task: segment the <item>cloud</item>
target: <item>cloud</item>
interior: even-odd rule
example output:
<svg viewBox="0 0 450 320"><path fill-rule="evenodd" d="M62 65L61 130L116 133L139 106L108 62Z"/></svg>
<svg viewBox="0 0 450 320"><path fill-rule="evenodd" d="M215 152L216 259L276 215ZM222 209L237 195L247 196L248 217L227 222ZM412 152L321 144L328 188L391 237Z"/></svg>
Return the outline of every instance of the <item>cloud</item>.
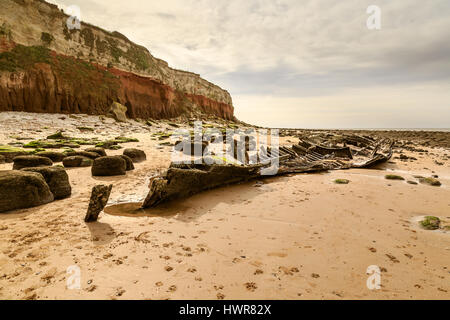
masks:
<svg viewBox="0 0 450 320"><path fill-rule="evenodd" d="M449 89L450 81L450 20L448 16L450 5L449 0L406 0L402 1L380 0L375 1L382 11L381 31L369 31L366 26L367 15L366 9L374 0L246 0L182 0L150 1L128 0L125 5L122 0L52 0L61 6L76 4L82 8L83 20L111 30L117 30L136 42L145 46L156 56L165 60L173 67L196 72L230 91L234 99L236 111L247 108L245 96L267 95L271 97L301 99L312 97L336 97L353 92L373 92L373 99L390 92L391 87L405 88L429 85ZM450 96L441 93L440 104L450 106ZM400 119L396 126L404 126L413 122ZM340 113L351 112L341 104L338 109ZM429 117L428 126L437 125L436 119ZM338 104L327 98L330 107L338 108ZM388 99L383 102L394 107L394 96L391 103ZM449 119L450 111L440 111Z"/></svg>

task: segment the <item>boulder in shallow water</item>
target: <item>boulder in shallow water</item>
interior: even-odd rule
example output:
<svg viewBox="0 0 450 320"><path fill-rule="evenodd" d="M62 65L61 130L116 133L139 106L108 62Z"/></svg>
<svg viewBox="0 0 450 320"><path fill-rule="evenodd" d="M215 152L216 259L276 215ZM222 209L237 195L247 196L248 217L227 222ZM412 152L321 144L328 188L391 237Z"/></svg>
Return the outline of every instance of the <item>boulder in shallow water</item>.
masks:
<svg viewBox="0 0 450 320"><path fill-rule="evenodd" d="M38 156L32 155L27 155L25 156L18 156L13 159L14 164L13 165L13 170L19 170L23 168L30 167L40 167L51 166L54 164L53 163L49 158L45 157Z"/></svg>
<svg viewBox="0 0 450 320"><path fill-rule="evenodd" d="M63 163L64 167L88 167L92 165L93 161L92 159L82 156L70 156L63 159Z"/></svg>
<svg viewBox="0 0 450 320"><path fill-rule="evenodd" d="M4 212L12 210L27 208L42 205L53 201L54 197L49 187L41 174L34 172L29 172L18 170L10 170L6 171L0 171L0 212Z"/></svg>
<svg viewBox="0 0 450 320"><path fill-rule="evenodd" d="M109 176L126 175L126 161L120 157L116 156L107 156L105 157L100 157L95 159L91 170L93 176Z"/></svg>
<svg viewBox="0 0 450 320"><path fill-rule="evenodd" d="M48 185L50 189L53 194L55 199L63 199L69 197L71 194L71 187L68 175L64 169L60 167L36 167L32 168L23 168L22 171L36 172L41 174Z"/></svg>
<svg viewBox="0 0 450 320"><path fill-rule="evenodd" d="M146 156L145 152L139 149L133 148L128 148L124 150L123 155L125 155L131 158L133 162L138 163L136 162L141 162L146 160Z"/></svg>
<svg viewBox="0 0 450 320"><path fill-rule="evenodd" d="M84 221L87 222L93 222L97 221L99 213L103 210L107 203L112 189L112 185L107 186L105 185L97 185L93 187L90 200L89 205Z"/></svg>

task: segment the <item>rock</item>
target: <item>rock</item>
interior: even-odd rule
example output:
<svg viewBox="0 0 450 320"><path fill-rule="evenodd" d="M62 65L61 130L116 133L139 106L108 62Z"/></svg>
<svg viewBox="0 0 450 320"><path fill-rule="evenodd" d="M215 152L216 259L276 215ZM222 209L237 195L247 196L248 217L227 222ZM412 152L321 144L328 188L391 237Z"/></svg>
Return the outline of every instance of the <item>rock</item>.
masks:
<svg viewBox="0 0 450 320"><path fill-rule="evenodd" d="M106 152L104 148L97 147L93 148L88 148L83 151L89 152L93 152L99 154L101 156L107 156Z"/></svg>
<svg viewBox="0 0 450 320"><path fill-rule="evenodd" d="M107 203L112 189L112 185L107 186L105 185L97 185L93 187L90 200L89 205L84 221L87 222L93 222L97 221L99 213L103 210Z"/></svg>
<svg viewBox="0 0 450 320"><path fill-rule="evenodd" d="M132 148L128 148L124 150L123 155L125 155L131 158L133 162L138 163L136 162L141 162L146 160L146 155L144 151L138 149Z"/></svg>
<svg viewBox="0 0 450 320"><path fill-rule="evenodd" d="M100 157L95 159L91 170L93 176L107 176L126 175L126 161L120 157L116 156L107 156L105 157Z"/></svg>
<svg viewBox="0 0 450 320"><path fill-rule="evenodd" d="M68 175L64 169L60 167L33 167L31 168L26 168L20 169L23 171L36 172L41 174L48 185L50 189L54 196L54 199L63 199L69 197L71 194L71 188Z"/></svg>
<svg viewBox="0 0 450 320"><path fill-rule="evenodd" d="M426 184L431 186L435 186L437 187L441 186L441 182L435 178L419 178L419 182L423 184Z"/></svg>
<svg viewBox="0 0 450 320"><path fill-rule="evenodd" d="M43 151L35 154L35 155L48 158L54 162L61 162L67 155L63 153L59 152L47 151Z"/></svg>
<svg viewBox="0 0 450 320"><path fill-rule="evenodd" d="M2 155L0 155L0 164L6 163L6 158Z"/></svg>
<svg viewBox="0 0 450 320"><path fill-rule="evenodd" d="M15 157L23 155L29 155L29 153L25 151L0 151L0 155L4 157L6 163L11 163Z"/></svg>
<svg viewBox="0 0 450 320"><path fill-rule="evenodd" d="M117 102L114 102L111 106L109 110L107 115L112 117L116 120L120 122L126 122L127 120L126 114L127 110L127 107L126 107L121 104Z"/></svg>
<svg viewBox="0 0 450 320"><path fill-rule="evenodd" d="M119 155L116 157L120 157L126 161L126 171L130 171L135 169L133 162L131 158L125 155Z"/></svg>
<svg viewBox="0 0 450 320"><path fill-rule="evenodd" d="M86 157L80 156L69 156L63 159L63 163L64 167L88 167L92 165L93 161L92 159Z"/></svg>
<svg viewBox="0 0 450 320"><path fill-rule="evenodd" d="M0 212L4 212L12 210L32 207L42 205L53 201L54 197L49 187L41 174L34 172L28 172L16 170L10 170L6 171L0 171Z"/></svg>
<svg viewBox="0 0 450 320"><path fill-rule="evenodd" d="M36 167L51 166L54 164L53 163L49 158L45 157L30 155L26 155L28 156L18 156L13 159L14 164L13 165L13 170L19 170L26 167Z"/></svg>
<svg viewBox="0 0 450 320"><path fill-rule="evenodd" d="M101 156L99 154L95 152L81 151L72 151L70 152L66 152L66 156L80 156L92 159L95 159Z"/></svg>

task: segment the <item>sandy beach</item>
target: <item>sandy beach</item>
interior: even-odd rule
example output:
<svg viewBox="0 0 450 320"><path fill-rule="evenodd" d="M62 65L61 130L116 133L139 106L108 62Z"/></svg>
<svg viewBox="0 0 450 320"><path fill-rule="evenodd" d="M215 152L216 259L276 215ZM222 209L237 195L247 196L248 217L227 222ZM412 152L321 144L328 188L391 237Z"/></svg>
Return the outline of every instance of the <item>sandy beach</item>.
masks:
<svg viewBox="0 0 450 320"><path fill-rule="evenodd" d="M61 129L69 136L106 139L121 135L139 139L123 146L143 149L148 157L145 162L135 164L135 169L120 177L92 177L90 168L72 168L67 170L72 188L72 197L41 206L0 214L0 299L450 299L450 230L445 228L432 231L423 229L418 222L425 216L440 217L443 227L450 225L450 133L433 132L368 132L364 134L388 136L396 140L395 154L390 161L374 169L337 170L314 174L299 174L276 177L215 189L153 209L138 209L147 194L149 179L167 168L171 161L171 146L161 146L152 133L175 130L168 122L160 121L150 126L134 120L123 123L97 116L2 112L0 116L0 142L4 145L17 140L17 136L32 139L43 138ZM83 222L93 185L113 183L112 192L107 206L95 224ZM381 269L381 290L368 290L366 268L374 265ZM69 289L67 268L76 265L81 269L81 289ZM416 179L418 175L426 177L437 176L442 186L436 187L422 184ZM280 139L282 145L291 145L297 141L288 129L287 134ZM401 175L405 181L386 180L385 174ZM334 184L335 179L348 179L351 183L344 185ZM0 164L0 170L12 170L12 163ZM108 155L122 154L122 150L107 150ZM79 127L91 127L93 131L82 131Z"/></svg>

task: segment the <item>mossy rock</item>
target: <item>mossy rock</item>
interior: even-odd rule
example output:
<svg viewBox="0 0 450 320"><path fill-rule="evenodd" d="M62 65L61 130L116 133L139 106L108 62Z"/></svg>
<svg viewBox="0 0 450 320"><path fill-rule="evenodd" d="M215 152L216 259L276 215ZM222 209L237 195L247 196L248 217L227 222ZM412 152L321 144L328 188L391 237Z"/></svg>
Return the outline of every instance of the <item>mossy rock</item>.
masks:
<svg viewBox="0 0 450 320"><path fill-rule="evenodd" d="M436 230L440 228L440 224L441 222L439 218L438 217L430 216L426 216L420 223L423 228L427 230Z"/></svg>
<svg viewBox="0 0 450 320"><path fill-rule="evenodd" d="M82 156L70 156L63 159L63 163L64 167L88 167L92 165L93 164L93 160L89 158Z"/></svg>
<svg viewBox="0 0 450 320"><path fill-rule="evenodd" d="M134 142L138 142L140 141L136 138L132 138L120 136L118 137L116 137L114 141L118 143L123 143Z"/></svg>
<svg viewBox="0 0 450 320"><path fill-rule="evenodd" d="M29 155L33 154L29 151L20 148L9 146L0 145L0 155L4 157L4 161L7 163L11 163L15 157L22 155Z"/></svg>
<svg viewBox="0 0 450 320"><path fill-rule="evenodd" d="M48 158L54 162L61 162L67 155L63 153L59 152L47 151L43 151L35 154L35 155Z"/></svg>
<svg viewBox="0 0 450 320"><path fill-rule="evenodd" d="M31 148L38 149L36 148L47 149L59 149L64 147L75 148L80 148L80 145L76 143L64 140L59 140L61 141L55 140L50 141L46 140L36 140L28 143L23 146L25 148Z"/></svg>
<svg viewBox="0 0 450 320"><path fill-rule="evenodd" d="M81 126L82 127L77 127L78 130L83 131L92 131L90 132L94 131L94 128L89 127L85 127Z"/></svg>
<svg viewBox="0 0 450 320"><path fill-rule="evenodd" d="M125 175L127 166L126 160L119 156L108 156L104 157L100 157L94 160L91 170L92 176L112 176Z"/></svg>
<svg viewBox="0 0 450 320"><path fill-rule="evenodd" d="M106 152L104 148L100 148L94 147L96 148L88 148L83 151L98 153L96 154L99 154L101 156L107 156Z"/></svg>
<svg viewBox="0 0 450 320"><path fill-rule="evenodd" d="M19 170L23 168L30 167L45 167L52 166L53 164L52 160L46 157L37 156L33 155L28 155L24 156L18 156L13 159L14 163L13 168L13 170Z"/></svg>
<svg viewBox="0 0 450 320"><path fill-rule="evenodd" d="M349 184L350 182L350 180L344 179L336 179L334 182L337 184Z"/></svg>
<svg viewBox="0 0 450 320"><path fill-rule="evenodd" d="M389 174L385 176L385 179L392 180L401 180L401 181L405 180L402 176L390 174Z"/></svg>
<svg viewBox="0 0 450 320"><path fill-rule="evenodd" d="M45 204L53 201L54 197L49 187L41 174L34 172L27 172L16 170L11 170L7 171L0 171L0 212L4 212L12 210L33 207Z"/></svg>
<svg viewBox="0 0 450 320"><path fill-rule="evenodd" d="M32 167L28 168L21 169L22 171L35 172L41 174L48 185L50 189L54 196L54 199L63 199L69 197L71 194L71 188L68 175L64 169L60 167Z"/></svg>
<svg viewBox="0 0 450 320"><path fill-rule="evenodd" d="M429 177L427 178L423 178L419 179L420 183L425 184L432 186L437 186L437 187L441 186L441 182L438 180L434 178Z"/></svg>
<svg viewBox="0 0 450 320"><path fill-rule="evenodd" d="M71 139L69 138L64 136L62 132L63 131L58 131L57 133L47 136L47 139L53 140L64 139Z"/></svg>

